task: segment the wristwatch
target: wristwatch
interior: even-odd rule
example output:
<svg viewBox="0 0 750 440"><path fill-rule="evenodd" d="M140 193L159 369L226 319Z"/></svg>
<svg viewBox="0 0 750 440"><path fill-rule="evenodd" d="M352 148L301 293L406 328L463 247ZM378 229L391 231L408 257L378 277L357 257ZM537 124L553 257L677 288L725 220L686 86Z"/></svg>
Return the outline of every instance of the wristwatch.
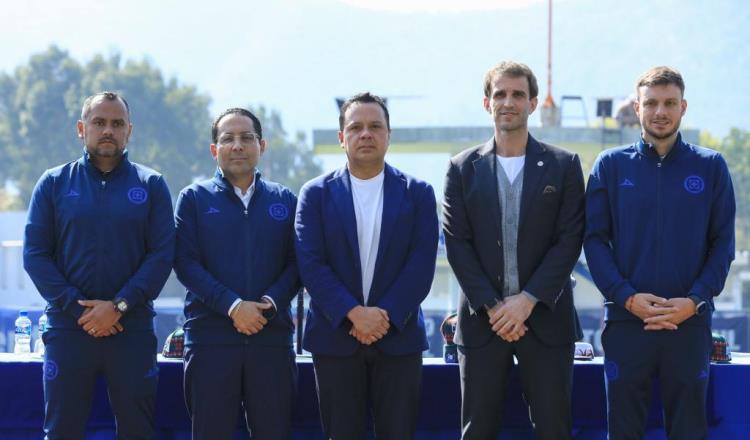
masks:
<svg viewBox="0 0 750 440"><path fill-rule="evenodd" d="M127 302L124 298L118 298L113 301L113 302L115 310L122 314L124 314L128 311L129 307L129 306Z"/></svg>
<svg viewBox="0 0 750 440"><path fill-rule="evenodd" d="M695 304L696 309L695 310L695 314L698 315L702 315L706 311L708 306L706 302L703 299L696 295L690 295L688 298L692 300Z"/></svg>

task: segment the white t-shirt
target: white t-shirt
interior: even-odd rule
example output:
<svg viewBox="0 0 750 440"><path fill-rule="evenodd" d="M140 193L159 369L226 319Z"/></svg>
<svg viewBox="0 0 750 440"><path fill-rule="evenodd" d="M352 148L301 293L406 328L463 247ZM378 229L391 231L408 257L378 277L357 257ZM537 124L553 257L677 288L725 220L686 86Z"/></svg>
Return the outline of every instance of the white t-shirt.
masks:
<svg viewBox="0 0 750 440"><path fill-rule="evenodd" d="M496 155L497 162L504 170L509 182L512 184L524 166L525 160L525 155L512 157L507 157Z"/></svg>
<svg viewBox="0 0 750 440"><path fill-rule="evenodd" d="M377 256L381 229L383 206L383 188L384 174L382 170L377 176L366 180L359 179L350 174L350 179L352 187L353 204L356 218L360 259L362 274L363 292L365 304L367 303L372 283Z"/></svg>

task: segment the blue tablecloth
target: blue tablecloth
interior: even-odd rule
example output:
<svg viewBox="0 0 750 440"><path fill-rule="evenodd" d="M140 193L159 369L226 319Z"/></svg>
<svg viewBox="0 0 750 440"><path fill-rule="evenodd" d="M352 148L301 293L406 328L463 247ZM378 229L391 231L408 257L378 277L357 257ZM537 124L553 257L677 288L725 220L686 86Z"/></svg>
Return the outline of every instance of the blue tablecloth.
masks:
<svg viewBox="0 0 750 440"><path fill-rule="evenodd" d="M0 439L40 439L43 416L42 366L40 359L23 358L10 354L0 354ZM709 386L708 412L712 439L750 439L750 410L747 403L750 398L750 356L745 357L735 354L735 363L726 365L712 365ZM435 440L459 438L460 414L460 395L458 365L445 365L442 360L425 359L421 408L418 425L419 433L417 438ZM590 362L577 362L575 367L573 408L576 439L605 439L605 396L601 359ZM184 404L182 390L182 361L159 359L160 373L156 417L159 439L190 439L190 425ZM299 358L299 386L293 423L296 439L321 439L312 365L308 358ZM522 402L518 370L514 369L511 387L507 397L503 439L533 439L525 407ZM102 438L113 439L114 424L103 381L98 385L89 423L89 439ZM657 392L650 412L648 440L665 438L661 430L661 406Z"/></svg>

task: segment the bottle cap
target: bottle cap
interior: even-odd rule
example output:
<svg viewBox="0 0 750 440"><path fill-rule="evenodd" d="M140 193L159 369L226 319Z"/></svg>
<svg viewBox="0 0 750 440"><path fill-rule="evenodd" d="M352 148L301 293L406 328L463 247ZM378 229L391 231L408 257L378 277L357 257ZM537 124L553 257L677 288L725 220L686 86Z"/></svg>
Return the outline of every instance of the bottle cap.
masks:
<svg viewBox="0 0 750 440"><path fill-rule="evenodd" d="M28 316L28 312L24 310L21 310L19 313L20 316Z"/></svg>

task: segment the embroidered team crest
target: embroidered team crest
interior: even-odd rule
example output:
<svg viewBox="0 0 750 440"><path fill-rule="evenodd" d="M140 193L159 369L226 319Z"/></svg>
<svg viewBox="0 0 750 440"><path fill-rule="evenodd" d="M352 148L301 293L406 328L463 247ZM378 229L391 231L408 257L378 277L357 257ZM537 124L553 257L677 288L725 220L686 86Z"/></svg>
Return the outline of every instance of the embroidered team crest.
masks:
<svg viewBox="0 0 750 440"><path fill-rule="evenodd" d="M633 187L635 186L633 182L629 179L625 178L623 181L619 186L624 187Z"/></svg>
<svg viewBox="0 0 750 440"><path fill-rule="evenodd" d="M692 175L685 178L684 183L684 187L687 192L694 194L698 194L703 192L705 185L703 180L700 176Z"/></svg>
<svg viewBox="0 0 750 440"><path fill-rule="evenodd" d="M289 210L284 204L280 203L275 203L269 206L269 214L273 219L278 221L282 221L287 219L289 215Z"/></svg>
<svg viewBox="0 0 750 440"><path fill-rule="evenodd" d="M77 197L81 195L76 191L77 190L72 189L70 189L69 192L64 195L64 197Z"/></svg>
<svg viewBox="0 0 750 440"><path fill-rule="evenodd" d="M57 377L59 372L57 364L53 361L49 360L46 360L43 365L43 375L46 380L53 380Z"/></svg>
<svg viewBox="0 0 750 440"><path fill-rule="evenodd" d="M221 212L216 208L212 207L208 207L210 208L204 213L207 214L217 214Z"/></svg>
<svg viewBox="0 0 750 440"><path fill-rule="evenodd" d="M140 187L134 187L129 189L127 194L128 198L131 203L139 205L145 203L148 197L146 190Z"/></svg>

